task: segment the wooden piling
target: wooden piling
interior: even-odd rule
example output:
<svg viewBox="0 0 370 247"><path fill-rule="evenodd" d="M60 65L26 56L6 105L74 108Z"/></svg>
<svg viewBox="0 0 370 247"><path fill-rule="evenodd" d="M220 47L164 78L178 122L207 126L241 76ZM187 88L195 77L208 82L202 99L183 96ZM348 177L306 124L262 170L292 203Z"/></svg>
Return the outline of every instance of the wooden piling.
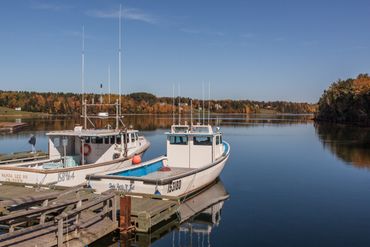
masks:
<svg viewBox="0 0 370 247"><path fill-rule="evenodd" d="M120 215L119 224L120 230L121 232L125 232L129 231L131 224L131 197L129 196L122 196L124 197L120 197Z"/></svg>

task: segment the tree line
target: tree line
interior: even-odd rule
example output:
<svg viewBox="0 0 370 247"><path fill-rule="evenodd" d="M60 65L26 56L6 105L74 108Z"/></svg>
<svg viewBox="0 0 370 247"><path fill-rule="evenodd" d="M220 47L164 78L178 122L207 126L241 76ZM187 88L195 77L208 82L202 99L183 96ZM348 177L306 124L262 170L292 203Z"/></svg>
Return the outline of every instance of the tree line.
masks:
<svg viewBox="0 0 370 247"><path fill-rule="evenodd" d="M318 103L318 110L315 119L318 121L324 121L342 123L350 123L370 126L370 78L368 74L360 74L354 79L350 78L345 80L339 80L331 84L329 88L325 90Z"/></svg>
<svg viewBox="0 0 370 247"><path fill-rule="evenodd" d="M82 95L74 93L48 92L10 91L0 91L0 106L11 108L21 107L22 111L39 112L53 114L80 114ZM316 104L288 102L286 101L269 101L233 100L212 100L204 102L206 111L210 107L211 112L216 113L313 113L316 109ZM158 113L169 114L180 107L182 112L190 112L191 99L194 112L201 111L203 106L202 100L183 97L175 99L175 109L173 106L173 98L169 97L158 97L152 94L143 92L121 95L122 109L122 113L151 113L156 114ZM105 94L101 95L95 94L85 94L84 98L91 102L98 102L102 99L104 103L113 103L118 99L118 95L111 95ZM105 110L103 106L101 110Z"/></svg>

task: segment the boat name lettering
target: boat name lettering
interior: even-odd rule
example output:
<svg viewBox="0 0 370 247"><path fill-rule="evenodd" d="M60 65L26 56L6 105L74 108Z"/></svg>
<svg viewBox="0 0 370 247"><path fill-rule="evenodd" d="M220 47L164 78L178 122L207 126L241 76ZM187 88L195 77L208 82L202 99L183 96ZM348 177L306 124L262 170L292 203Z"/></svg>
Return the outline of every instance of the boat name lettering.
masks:
<svg viewBox="0 0 370 247"><path fill-rule="evenodd" d="M12 182L23 183L25 178L26 181L28 178L28 176L24 174L16 174L6 173L2 173L1 176L4 180L5 181Z"/></svg>
<svg viewBox="0 0 370 247"><path fill-rule="evenodd" d="M114 189L122 192L130 192L134 190L135 189L135 185L133 184L127 185L129 184L121 184L115 183L117 184L111 183L109 183L109 187L110 189Z"/></svg>
<svg viewBox="0 0 370 247"><path fill-rule="evenodd" d="M75 178L74 172L60 172L62 173L58 173L58 182L60 182L72 180Z"/></svg>
<svg viewBox="0 0 370 247"><path fill-rule="evenodd" d="M181 188L181 180L177 180L175 181L171 181L173 182L169 184L168 187L168 193L170 193L174 191L182 189Z"/></svg>

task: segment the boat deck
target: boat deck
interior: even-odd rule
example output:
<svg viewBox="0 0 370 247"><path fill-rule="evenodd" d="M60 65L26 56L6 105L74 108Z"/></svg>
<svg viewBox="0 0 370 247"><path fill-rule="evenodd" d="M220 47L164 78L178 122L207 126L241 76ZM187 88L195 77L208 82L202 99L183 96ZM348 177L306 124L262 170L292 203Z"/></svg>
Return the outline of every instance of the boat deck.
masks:
<svg viewBox="0 0 370 247"><path fill-rule="evenodd" d="M149 174L142 177L142 178L158 180L163 179L170 177L179 175L196 169L192 168L186 168L174 167L170 167L171 170L169 171L158 171L150 173Z"/></svg>

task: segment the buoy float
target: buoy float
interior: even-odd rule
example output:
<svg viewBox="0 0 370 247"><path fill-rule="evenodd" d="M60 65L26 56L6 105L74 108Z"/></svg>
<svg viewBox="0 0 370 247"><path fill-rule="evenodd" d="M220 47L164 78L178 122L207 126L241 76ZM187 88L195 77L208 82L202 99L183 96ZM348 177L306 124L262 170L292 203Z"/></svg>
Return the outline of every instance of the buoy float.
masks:
<svg viewBox="0 0 370 247"><path fill-rule="evenodd" d="M137 164L141 163L141 157L139 155L135 155L132 160L132 164Z"/></svg>

